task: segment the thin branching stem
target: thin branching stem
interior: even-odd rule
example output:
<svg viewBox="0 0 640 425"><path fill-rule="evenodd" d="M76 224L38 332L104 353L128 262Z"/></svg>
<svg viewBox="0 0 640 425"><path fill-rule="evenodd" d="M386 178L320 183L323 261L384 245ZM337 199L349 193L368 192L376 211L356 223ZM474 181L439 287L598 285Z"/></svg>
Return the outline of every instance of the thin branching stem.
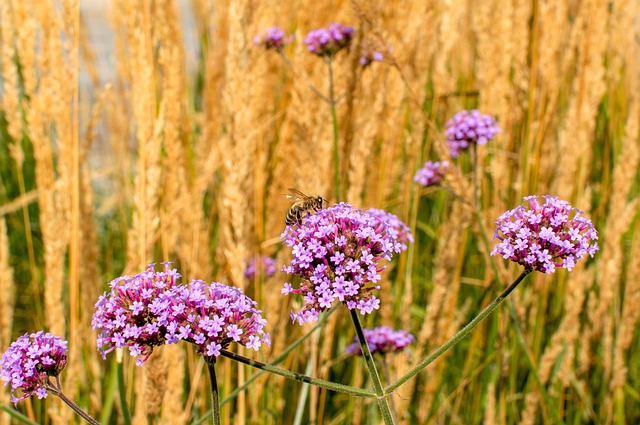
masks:
<svg viewBox="0 0 640 425"><path fill-rule="evenodd" d="M378 397L378 403L385 425L394 424L393 416L387 399L384 397L385 393L380 379L378 371L364 335L363 329L358 316L357 309L349 310L354 327L356 332L363 356L367 365L373 384L375 392Z"/></svg>
<svg viewBox="0 0 640 425"><path fill-rule="evenodd" d="M523 280L532 270L524 270L501 294L488 305L470 322L459 331L444 344L393 383L385 388L385 395L388 395L424 369L435 360L471 333L474 328L497 308L508 296Z"/></svg>
<svg viewBox="0 0 640 425"><path fill-rule="evenodd" d="M58 397L81 417L90 424L95 425L100 425L100 423L83 410L74 402L65 395L62 390L60 381L58 375L55 378L55 384L50 382L47 388L48 391Z"/></svg>
<svg viewBox="0 0 640 425"><path fill-rule="evenodd" d="M213 356L209 357L205 357L205 361L209 372L211 392L212 410L212 417L213 425L220 425L221 423L220 409L219 394L215 369L216 358Z"/></svg>
<svg viewBox="0 0 640 425"><path fill-rule="evenodd" d="M221 350L221 355L228 358L258 369L284 377L288 379L311 384L323 388L356 396L371 398L376 398L377 394L370 390L362 389L349 386L342 384L311 377L306 375L284 369L271 365L259 362L225 350Z"/></svg>
<svg viewBox="0 0 640 425"><path fill-rule="evenodd" d="M333 58L328 58L326 62L328 66L329 74L329 102L332 116L333 132L333 146L334 168L334 181L335 197L338 202L341 200L340 183L340 163L339 152L338 127L336 105L337 102L335 96L333 65Z"/></svg>

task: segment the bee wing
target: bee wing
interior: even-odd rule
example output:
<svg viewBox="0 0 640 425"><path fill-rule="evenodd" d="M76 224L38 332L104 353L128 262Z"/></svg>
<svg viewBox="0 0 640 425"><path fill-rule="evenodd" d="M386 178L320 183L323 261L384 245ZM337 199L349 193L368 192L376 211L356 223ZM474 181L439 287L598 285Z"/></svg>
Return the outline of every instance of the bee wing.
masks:
<svg viewBox="0 0 640 425"><path fill-rule="evenodd" d="M297 189L293 188L289 188L290 195L285 195L286 197L290 199L301 200L306 200L310 199L310 197Z"/></svg>

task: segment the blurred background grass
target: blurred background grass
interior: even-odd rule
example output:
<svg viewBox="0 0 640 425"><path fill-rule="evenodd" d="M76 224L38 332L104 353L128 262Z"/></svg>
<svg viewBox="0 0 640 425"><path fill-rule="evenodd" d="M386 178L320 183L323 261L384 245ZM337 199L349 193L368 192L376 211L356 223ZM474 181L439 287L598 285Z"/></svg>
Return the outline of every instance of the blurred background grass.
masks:
<svg viewBox="0 0 640 425"><path fill-rule="evenodd" d="M172 260L186 280L197 278L240 286L260 303L273 338L273 348L245 354L267 362L309 329L291 324L287 315L297 300L279 295L285 276L247 281L243 275L246 260L256 254L272 255L281 266L288 260L278 241L290 203L283 197L289 187L366 208L375 206L395 213L412 228L417 241L383 274L380 311L366 318L367 326L382 324L409 330L418 338L410 353L391 359L391 375L399 376L458 330L520 272L517 267L489 257L482 232L492 235L494 219L532 193L557 195L586 212L600 232L601 252L572 271L533 276L466 340L396 392L393 399L402 423L510 424L515 423L620 424L640 422L640 381L638 323L640 299L638 217L640 90L638 1L563 0L395 1L143 1L5 0L0 4L2 84L0 116L0 349L23 333L44 329L70 339L70 363L63 375L65 391L104 423L124 423L116 395L115 355L103 362L96 351L90 323L94 303L113 277L140 272L150 262ZM141 369L124 357L126 390L134 423L192 423L207 414L209 401L202 360L187 346L159 349ZM225 423L244 424L370 424L379 421L376 403L263 376L223 408ZM478 150L478 168L463 154L442 190L420 189L411 179L424 160L450 160L442 137L444 122L462 108L476 108L497 118L503 133ZM287 368L353 385L369 385L362 360L342 355L354 335L344 311L339 311L284 361ZM357 28L355 47L336 61L342 200L334 196L330 107L309 88L328 93L326 65L305 50L304 34L335 21ZM20 403L19 409L38 423L67 424L76 419L52 397ZM286 51L290 68L276 54L252 46L253 36L275 23L296 36ZM256 372L221 359L219 369L223 398ZM358 63L361 41L377 44L386 59L363 70ZM478 201L473 200L474 174L477 178ZM9 423L9 415L0 413L0 424ZM0 401L8 404L8 391L1 392Z"/></svg>

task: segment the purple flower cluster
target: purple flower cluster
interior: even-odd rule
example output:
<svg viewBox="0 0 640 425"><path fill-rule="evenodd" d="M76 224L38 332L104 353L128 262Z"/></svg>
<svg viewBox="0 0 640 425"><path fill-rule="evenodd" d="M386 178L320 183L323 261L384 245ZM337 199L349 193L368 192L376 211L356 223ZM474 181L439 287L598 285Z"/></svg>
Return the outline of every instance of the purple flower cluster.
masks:
<svg viewBox="0 0 640 425"><path fill-rule="evenodd" d="M500 243L492 250L491 255L501 254L504 258L522 265L529 270L536 270L545 273L553 273L557 267L562 267L570 271L575 265L576 261L589 254L592 258L599 248L596 241L598 237L597 232L589 219L583 216L583 212L573 207L567 202L552 196L543 196L545 203L541 204L537 196L529 196L524 198L525 203L502 214L496 222L497 228L494 234L494 239L499 239Z"/></svg>
<svg viewBox="0 0 640 425"><path fill-rule="evenodd" d="M337 23L331 23L329 27L310 31L307 35L304 41L307 46L309 51L319 56L332 58L338 52L349 45L355 31L353 27L347 26Z"/></svg>
<svg viewBox="0 0 640 425"><path fill-rule="evenodd" d="M446 128L445 135L452 157L458 158L460 151L468 149L474 143L480 145L485 144L495 136L501 130L493 117L489 115L483 115L477 110L470 110L472 111L463 110L452 117L446 124Z"/></svg>
<svg viewBox="0 0 640 425"><path fill-rule="evenodd" d="M382 355L393 352L399 352L403 350L411 343L415 341L414 336L408 332L403 330L395 330L387 326L381 326L373 329L363 329L364 335L370 350L372 354L377 352ZM346 347L345 351L348 354L362 356L362 351L356 335L353 343Z"/></svg>
<svg viewBox="0 0 640 425"><path fill-rule="evenodd" d="M343 302L350 310L357 309L363 314L367 314L379 308L379 300L373 295L373 291L380 288L374 284L381 279L380 273L385 268L379 265L380 260L390 260L394 252L400 252L400 245L383 221L348 204L341 203L309 215L300 226L287 226L281 236L284 240L284 244L292 248L293 257L289 265L284 267L282 271L301 278L300 289L295 289L287 282L282 290L283 294L295 293L303 295L304 304L300 312L291 314L292 320L301 324L317 320L319 313L330 308L335 301Z"/></svg>
<svg viewBox="0 0 640 425"><path fill-rule="evenodd" d="M262 342L269 343L269 337L261 330L265 323L252 300L244 295L240 290L215 282L208 285L194 280L188 285L180 285L175 282L182 276L174 269L170 269L168 263L164 263L165 271L155 271L153 264L144 272L136 275L117 278L110 283L111 290L102 295L96 304L92 322L93 328L100 331L97 341L97 346L103 357L116 348L128 347L131 355L136 358L136 364L140 365L146 361L155 347L184 340L198 345L197 352L206 355L218 355L220 348L226 348L232 340L256 350Z"/></svg>
<svg viewBox="0 0 640 425"><path fill-rule="evenodd" d="M380 62L383 60L383 55L380 51L375 51L363 48L362 54L359 60L359 62L363 68L365 68L375 61Z"/></svg>
<svg viewBox="0 0 640 425"><path fill-rule="evenodd" d="M165 305L166 309L170 311L169 320L166 326L167 342L171 344L183 340L196 344L198 353L207 356L218 356L221 349L226 349L232 341L257 351L263 343L270 345L269 335L263 329L267 322L261 317L261 311L256 308L257 303L246 295L239 289L215 282L209 284L198 280L192 280L189 285L178 285L173 288L173 296L171 302Z"/></svg>
<svg viewBox="0 0 640 425"><path fill-rule="evenodd" d="M40 331L36 333L23 335L10 345L0 361L1 366L0 375L7 385L12 384L11 400L14 404L35 394L40 399L46 398L49 378L58 376L67 364L67 342L60 337ZM21 390L21 395L16 395L16 390Z"/></svg>
<svg viewBox="0 0 640 425"><path fill-rule="evenodd" d="M280 51L288 44L293 40L293 35L286 35L284 31L280 27L276 26L268 27L261 35L254 36L254 45L263 47L268 50L272 49Z"/></svg>
<svg viewBox="0 0 640 425"><path fill-rule="evenodd" d="M244 275L247 279L252 280L254 279L256 275L264 275L265 277L269 277L276 273L276 260L268 256L264 255L254 256L247 262L247 266L245 270Z"/></svg>
<svg viewBox="0 0 640 425"><path fill-rule="evenodd" d="M388 232L395 241L394 250L396 252L406 251L407 247L407 243L413 243L414 239L411 233L411 229L395 215L386 211L380 209L370 208L365 212L381 220L386 224Z"/></svg>
<svg viewBox="0 0 640 425"><path fill-rule="evenodd" d="M441 182L444 177L449 166L449 161L437 162L427 161L422 168L418 171L414 177L414 181L426 187L437 185Z"/></svg>

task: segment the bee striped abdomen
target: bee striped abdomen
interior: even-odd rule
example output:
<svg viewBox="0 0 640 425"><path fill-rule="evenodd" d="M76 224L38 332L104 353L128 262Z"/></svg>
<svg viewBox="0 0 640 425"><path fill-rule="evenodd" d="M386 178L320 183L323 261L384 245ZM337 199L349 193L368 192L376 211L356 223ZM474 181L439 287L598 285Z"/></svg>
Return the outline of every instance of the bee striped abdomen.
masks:
<svg viewBox="0 0 640 425"><path fill-rule="evenodd" d="M288 189L294 195L287 195L288 198L294 198L295 202L294 203L288 212L285 221L287 225L301 224L303 217L316 212L322 208L325 201L322 197L318 196L313 197L306 195L298 190L294 189Z"/></svg>

